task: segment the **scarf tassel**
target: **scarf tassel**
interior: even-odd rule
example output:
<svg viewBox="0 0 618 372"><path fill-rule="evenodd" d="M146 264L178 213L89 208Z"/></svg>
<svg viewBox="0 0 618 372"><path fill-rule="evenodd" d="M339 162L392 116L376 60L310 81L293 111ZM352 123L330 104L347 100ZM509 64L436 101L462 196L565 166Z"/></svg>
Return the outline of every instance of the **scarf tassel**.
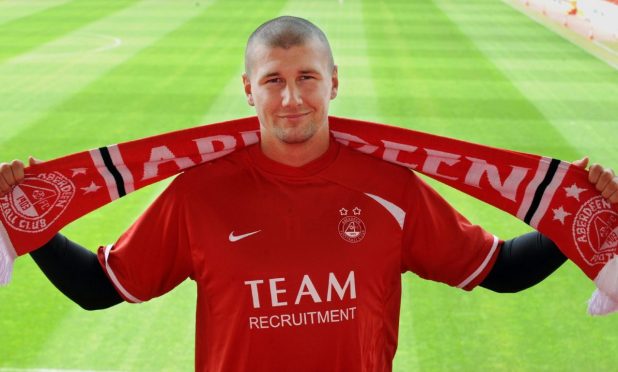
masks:
<svg viewBox="0 0 618 372"><path fill-rule="evenodd" d="M15 259L16 255L12 253L10 249L4 244L0 237L0 286L5 286L10 282L13 270L13 266Z"/></svg>
<svg viewBox="0 0 618 372"><path fill-rule="evenodd" d="M588 304L588 312L592 315L606 315L618 311L618 255L614 255L614 257L607 262L597 276L594 281L598 289L593 294Z"/></svg>

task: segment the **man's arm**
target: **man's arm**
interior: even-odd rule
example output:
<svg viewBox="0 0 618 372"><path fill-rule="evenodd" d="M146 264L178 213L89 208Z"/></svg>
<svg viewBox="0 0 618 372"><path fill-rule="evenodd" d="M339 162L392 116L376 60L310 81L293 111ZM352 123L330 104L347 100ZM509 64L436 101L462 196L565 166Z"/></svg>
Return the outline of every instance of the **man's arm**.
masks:
<svg viewBox="0 0 618 372"><path fill-rule="evenodd" d="M83 308L89 310L93 310L107 308L123 301L104 272L98 261L96 254L71 241L60 234L56 234L49 242L31 254L34 260L51 282L64 294ZM15 160L9 163L0 163L0 196L3 196L24 179L25 165L20 160ZM30 156L29 164L33 165L39 162Z"/></svg>
<svg viewBox="0 0 618 372"><path fill-rule="evenodd" d="M97 258L96 254L82 247L60 234L56 234L52 240L30 254L34 260L49 280L66 296L86 310L96 310L110 307L123 301L104 272ZM562 254L552 241L537 232L532 232L504 242L494 265L486 278L480 285L495 292L506 293L518 292L534 285L546 278L566 261L566 257Z"/></svg>
<svg viewBox="0 0 618 372"><path fill-rule="evenodd" d="M508 293L517 292L533 286L543 280L552 273L567 259L553 242L538 232L533 232L504 242L501 248L495 263L488 275L480 285L495 292ZM618 203L618 178L611 168L606 168L598 164L592 164L588 171L588 179L609 203ZM589 162L588 156L574 162L572 164L585 170Z"/></svg>
<svg viewBox="0 0 618 372"><path fill-rule="evenodd" d="M123 301L104 272L98 261L96 254L71 241L60 234L56 234L52 240L30 254L39 267L51 282L66 296L86 310L96 310L110 307ZM480 285L495 292L506 293L517 292L533 286L547 277L565 262L566 258L559 250L552 241L537 232L532 232L504 242L496 261L489 274Z"/></svg>
<svg viewBox="0 0 618 372"><path fill-rule="evenodd" d="M86 310L96 310L110 307L123 301L104 272L97 258L96 254L71 241L60 234L56 234L52 239L42 247L30 253L31 256L49 280L66 296Z"/></svg>
<svg viewBox="0 0 618 372"><path fill-rule="evenodd" d="M494 265L487 276L480 285L495 292L506 293L518 292L538 284L556 270L565 262L566 258L554 243L543 235L537 232L532 232L506 241L501 247Z"/></svg>

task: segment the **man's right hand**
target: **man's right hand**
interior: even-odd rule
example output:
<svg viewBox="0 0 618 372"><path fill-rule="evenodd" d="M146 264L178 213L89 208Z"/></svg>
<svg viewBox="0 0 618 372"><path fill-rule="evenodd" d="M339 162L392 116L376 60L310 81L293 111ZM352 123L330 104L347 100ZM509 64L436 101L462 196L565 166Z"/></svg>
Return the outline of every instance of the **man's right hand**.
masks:
<svg viewBox="0 0 618 372"><path fill-rule="evenodd" d="M24 178L24 174L25 166L23 162L19 160L14 160L9 163L0 163L0 197L4 196L12 190L12 188L22 182ZM40 161L30 156L29 161L29 165L31 166L40 162Z"/></svg>

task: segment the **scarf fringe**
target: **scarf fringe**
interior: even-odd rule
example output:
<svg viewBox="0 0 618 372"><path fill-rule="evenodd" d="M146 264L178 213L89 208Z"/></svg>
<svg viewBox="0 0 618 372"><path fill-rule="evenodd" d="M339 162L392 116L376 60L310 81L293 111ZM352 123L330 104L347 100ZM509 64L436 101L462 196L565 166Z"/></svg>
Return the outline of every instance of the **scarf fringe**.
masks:
<svg viewBox="0 0 618 372"><path fill-rule="evenodd" d="M611 298L599 290L596 289L588 303L588 313L593 316L602 316L610 314L618 311L618 302L613 301Z"/></svg>
<svg viewBox="0 0 618 372"><path fill-rule="evenodd" d="M606 263L598 274L594 281L598 289L593 294L589 302L588 312L592 315L604 315L618 311L618 255L613 255L615 256Z"/></svg>
<svg viewBox="0 0 618 372"><path fill-rule="evenodd" d="M16 255L12 251L12 247L8 246L4 240L0 236L0 286L5 286L10 282L12 275L13 270L13 266Z"/></svg>

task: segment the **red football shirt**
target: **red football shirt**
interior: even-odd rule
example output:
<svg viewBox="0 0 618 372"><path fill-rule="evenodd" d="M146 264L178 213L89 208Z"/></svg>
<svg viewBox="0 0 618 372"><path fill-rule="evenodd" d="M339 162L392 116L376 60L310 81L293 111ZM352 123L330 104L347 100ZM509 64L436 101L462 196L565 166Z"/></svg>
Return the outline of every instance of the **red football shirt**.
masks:
<svg viewBox="0 0 618 372"><path fill-rule="evenodd" d="M369 157L332 141L328 152L318 159L300 168L285 166L266 158L257 146L252 146L207 164L192 169L179 176L115 244L98 250L101 264L125 300L138 303L164 294L189 277L197 283L196 371L319 371L389 371L397 344L402 272L411 271L424 278L467 289L473 288L485 277L495 256L497 239L477 226L472 225L410 170Z"/></svg>

